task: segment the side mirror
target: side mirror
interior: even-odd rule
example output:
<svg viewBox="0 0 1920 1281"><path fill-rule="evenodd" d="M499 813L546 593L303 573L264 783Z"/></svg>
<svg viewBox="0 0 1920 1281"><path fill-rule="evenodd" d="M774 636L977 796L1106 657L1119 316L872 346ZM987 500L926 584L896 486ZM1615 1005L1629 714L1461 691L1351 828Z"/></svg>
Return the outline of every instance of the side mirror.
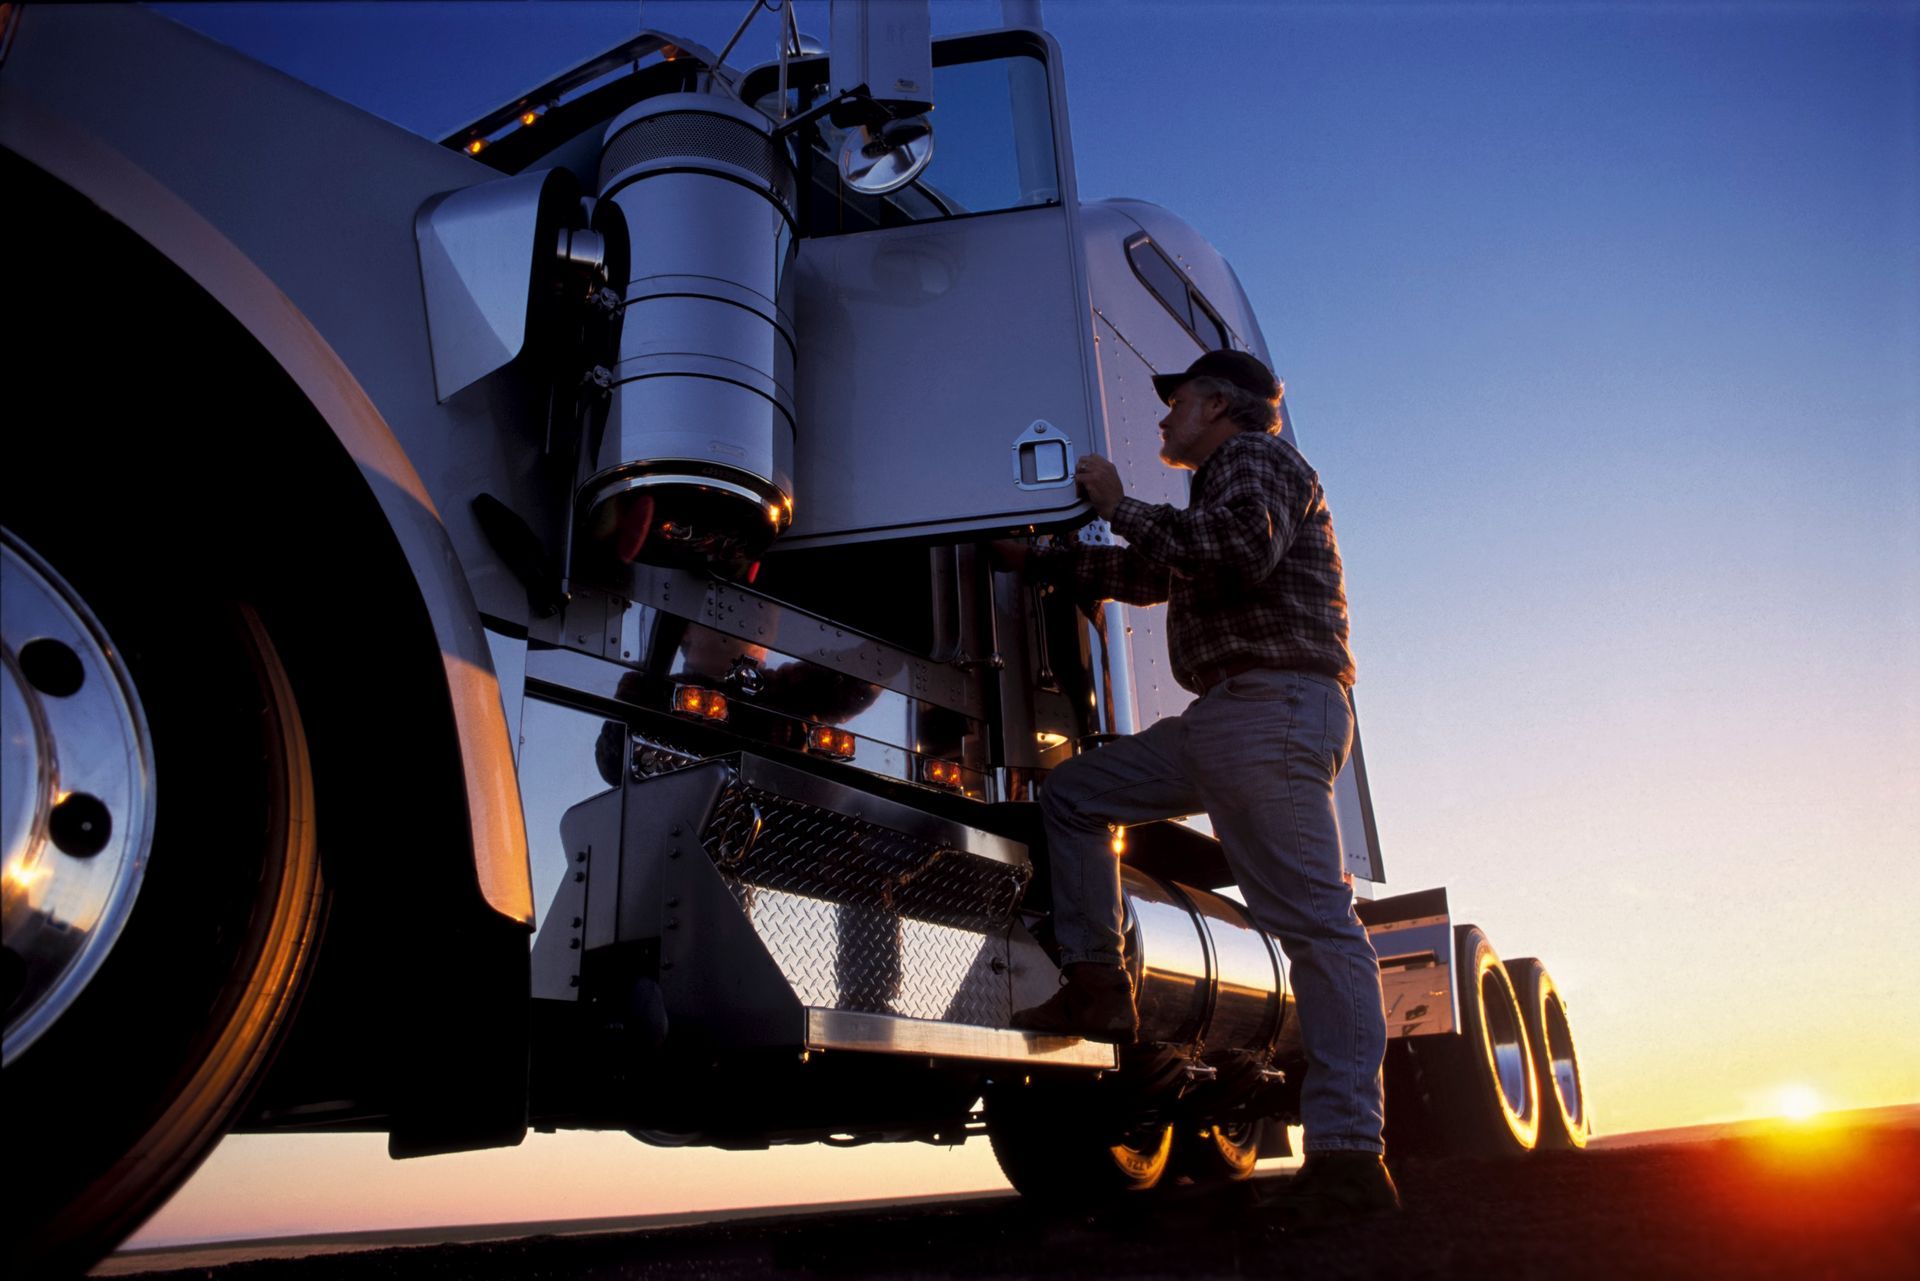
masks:
<svg viewBox="0 0 1920 1281"><path fill-rule="evenodd" d="M901 120L890 120L876 126L863 126L849 133L842 144L839 160L840 175L851 189L866 195L883 195L908 185L924 171L933 157L933 128L924 116Z"/></svg>

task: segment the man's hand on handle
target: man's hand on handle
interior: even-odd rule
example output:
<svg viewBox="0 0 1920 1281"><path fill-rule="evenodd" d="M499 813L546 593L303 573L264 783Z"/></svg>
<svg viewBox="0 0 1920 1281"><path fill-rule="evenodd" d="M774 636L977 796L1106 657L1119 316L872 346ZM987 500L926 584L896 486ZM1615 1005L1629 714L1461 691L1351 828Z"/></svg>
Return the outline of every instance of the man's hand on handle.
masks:
<svg viewBox="0 0 1920 1281"><path fill-rule="evenodd" d="M1076 463L1075 476L1079 489L1102 519L1110 519L1125 493L1116 468L1110 461L1101 456L1089 454L1081 457Z"/></svg>

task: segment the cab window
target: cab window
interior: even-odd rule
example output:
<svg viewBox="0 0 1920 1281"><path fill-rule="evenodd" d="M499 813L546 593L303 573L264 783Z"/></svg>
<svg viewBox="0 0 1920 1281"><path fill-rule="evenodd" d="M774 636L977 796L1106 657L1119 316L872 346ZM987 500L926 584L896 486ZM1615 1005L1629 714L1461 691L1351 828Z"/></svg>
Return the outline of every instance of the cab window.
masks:
<svg viewBox="0 0 1920 1281"><path fill-rule="evenodd" d="M1227 349L1235 346L1230 332L1209 303L1147 235L1141 234L1128 239L1126 246L1129 261L1138 277L1205 351Z"/></svg>

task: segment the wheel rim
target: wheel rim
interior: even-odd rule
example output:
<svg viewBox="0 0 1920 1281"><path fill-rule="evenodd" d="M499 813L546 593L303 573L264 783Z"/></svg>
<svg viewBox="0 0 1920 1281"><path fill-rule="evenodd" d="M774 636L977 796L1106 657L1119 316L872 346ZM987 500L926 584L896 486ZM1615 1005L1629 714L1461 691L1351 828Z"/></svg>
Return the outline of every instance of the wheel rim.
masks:
<svg viewBox="0 0 1920 1281"><path fill-rule="evenodd" d="M1111 1146L1109 1151L1115 1166L1126 1179L1139 1188L1150 1187L1160 1179L1169 1161L1173 1139L1172 1125L1159 1125L1145 1130Z"/></svg>
<svg viewBox="0 0 1920 1281"><path fill-rule="evenodd" d="M0 530L0 771L0 833L5 834L0 915L4 933L6 1023L2 1059L9 1066L71 1007L113 947L132 909L143 878L152 834L155 780L152 748L145 716L130 675L101 624L64 580L11 534Z"/></svg>
<svg viewBox="0 0 1920 1281"><path fill-rule="evenodd" d="M1579 1072L1577 1056L1565 1007L1557 993L1549 989L1544 998L1542 1015L1549 1069L1558 1107L1570 1136L1579 1136L1585 1134L1584 1094Z"/></svg>
<svg viewBox="0 0 1920 1281"><path fill-rule="evenodd" d="M1481 1025L1493 1071L1493 1081L1501 1108L1512 1131L1530 1145L1537 1130L1537 1103L1532 1081L1532 1066L1528 1055L1517 999L1504 969L1495 962L1482 971L1480 986Z"/></svg>
<svg viewBox="0 0 1920 1281"><path fill-rule="evenodd" d="M258 1080L300 994L317 940L326 902L315 836L313 774L292 685L257 614L242 605L232 623L240 630L261 701L251 714L259 738L250 745L261 766L260 846L248 917L227 938L238 941L223 988L206 1009L194 1043L177 1046L181 1071L163 1062L161 1076L113 1101L129 1108L103 1142L86 1149L102 1160L65 1171L82 1177L40 1187L41 1201L8 1225L23 1230L9 1240L9 1259L25 1259L32 1274L81 1270L145 1218L192 1170L234 1118L249 1088ZM161 909L169 877L149 870L145 876L149 918L171 920ZM94 986L126 989L124 958L115 952ZM72 1053L73 1042L64 1025L48 1034L45 1049ZM12 1071L51 1071L37 1053ZM145 923L136 913L121 947L137 941ZM180 891L180 862L164 855L175 893ZM72 1017L84 1019L96 994L90 990Z"/></svg>
<svg viewBox="0 0 1920 1281"><path fill-rule="evenodd" d="M1218 1162L1221 1172L1234 1179L1250 1176L1257 1159L1257 1150L1259 1139L1259 1122L1243 1120L1212 1125L1203 1133L1202 1140L1210 1146Z"/></svg>

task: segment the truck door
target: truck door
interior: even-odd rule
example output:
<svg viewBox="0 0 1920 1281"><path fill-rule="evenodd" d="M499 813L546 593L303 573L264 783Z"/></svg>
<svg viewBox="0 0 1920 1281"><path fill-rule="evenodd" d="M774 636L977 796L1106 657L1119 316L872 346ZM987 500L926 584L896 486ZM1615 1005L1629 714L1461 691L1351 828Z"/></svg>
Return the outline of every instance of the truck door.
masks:
<svg viewBox="0 0 1920 1281"><path fill-rule="evenodd" d="M797 255L794 522L782 546L820 546L910 535L950 537L1060 521L1084 511L1071 478L1073 458L1095 447L1099 389L1058 47L1042 33L1002 31L941 41L934 48L933 160L917 180L885 196L862 195L844 181L837 161L844 135L826 119L795 134L801 180L801 238ZM826 58L791 65L788 115L802 111L829 91ZM777 117L781 108L770 68L751 76L744 96Z"/></svg>

